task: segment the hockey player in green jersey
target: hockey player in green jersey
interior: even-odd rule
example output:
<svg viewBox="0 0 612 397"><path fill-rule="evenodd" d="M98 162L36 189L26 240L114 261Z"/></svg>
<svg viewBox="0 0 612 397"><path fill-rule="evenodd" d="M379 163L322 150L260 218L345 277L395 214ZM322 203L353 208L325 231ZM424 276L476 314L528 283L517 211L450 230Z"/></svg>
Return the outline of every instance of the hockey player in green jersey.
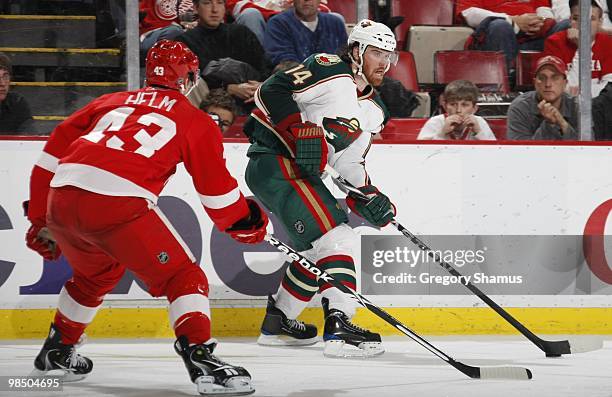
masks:
<svg viewBox="0 0 612 397"><path fill-rule="evenodd" d="M289 70L273 74L255 93L256 108L245 126L245 133L250 137L249 160L245 177L249 188L281 222L290 237L293 247L349 288L356 290L356 277L353 250L359 237L347 223L349 218L320 178L325 165L329 164L370 198L367 202L349 194L346 202L352 210L375 226L381 227L389 223L395 213L395 208L388 198L373 185L365 169L365 157L370 147L373 134L380 132L388 118L388 112L372 87L381 85L384 74L397 60L395 36L386 25L362 19L349 35L347 50L342 55L318 54L310 56L301 64ZM327 283L320 282L297 263L290 263L276 294L270 296L258 343L265 345L305 345L316 343L317 328L296 319L317 292L321 293L325 319L324 331L325 355L338 357L378 355L384 352L379 334L361 328L351 323L356 304L344 294Z"/></svg>

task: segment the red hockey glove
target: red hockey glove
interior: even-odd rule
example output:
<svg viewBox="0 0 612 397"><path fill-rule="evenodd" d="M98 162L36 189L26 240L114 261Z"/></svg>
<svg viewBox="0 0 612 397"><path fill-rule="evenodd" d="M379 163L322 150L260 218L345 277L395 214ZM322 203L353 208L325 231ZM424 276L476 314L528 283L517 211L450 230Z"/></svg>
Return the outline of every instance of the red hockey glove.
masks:
<svg viewBox="0 0 612 397"><path fill-rule="evenodd" d="M48 260L55 260L59 258L61 254L60 248L53 239L46 227L31 225L26 235L26 243L27 247L37 252L44 258Z"/></svg>
<svg viewBox="0 0 612 397"><path fill-rule="evenodd" d="M347 204L351 209L354 212L374 225L381 227L385 226L396 216L396 209L387 196L383 194L373 185L367 185L359 188L362 193L367 196L367 200L351 192L346 199Z"/></svg>
<svg viewBox="0 0 612 397"><path fill-rule="evenodd" d="M232 238L242 243L255 244L263 241L266 234L266 227L269 221L266 214L254 200L250 199L246 199L248 205L250 209L250 215L240 220L230 227L226 231Z"/></svg>
<svg viewBox="0 0 612 397"><path fill-rule="evenodd" d="M296 139L296 156L295 161L304 174L309 176L320 175L323 171L327 162L328 149L323 128L310 122L292 124L288 129Z"/></svg>

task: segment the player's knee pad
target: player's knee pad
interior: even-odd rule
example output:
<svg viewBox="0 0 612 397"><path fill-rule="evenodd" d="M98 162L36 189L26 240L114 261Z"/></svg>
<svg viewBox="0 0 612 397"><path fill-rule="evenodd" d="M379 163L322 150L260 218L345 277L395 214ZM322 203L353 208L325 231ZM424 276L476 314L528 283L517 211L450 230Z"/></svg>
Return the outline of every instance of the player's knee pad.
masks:
<svg viewBox="0 0 612 397"><path fill-rule="evenodd" d="M81 273L77 273L65 283L64 288L71 298L79 304L90 307L95 307L101 304L106 294L111 292L124 275L126 269L122 266L118 265L108 269L103 275L87 276Z"/></svg>
<svg viewBox="0 0 612 397"><path fill-rule="evenodd" d="M197 263L190 263L178 269L168 282L166 286L165 294L170 302L174 302L178 298L185 295L198 294L208 297L209 291L209 284L206 275Z"/></svg>
<svg viewBox="0 0 612 397"><path fill-rule="evenodd" d="M352 257L355 249L355 246L358 241L358 235L351 227L344 223L342 223L329 231L312 243L315 250L316 261L326 257L334 255L344 255Z"/></svg>

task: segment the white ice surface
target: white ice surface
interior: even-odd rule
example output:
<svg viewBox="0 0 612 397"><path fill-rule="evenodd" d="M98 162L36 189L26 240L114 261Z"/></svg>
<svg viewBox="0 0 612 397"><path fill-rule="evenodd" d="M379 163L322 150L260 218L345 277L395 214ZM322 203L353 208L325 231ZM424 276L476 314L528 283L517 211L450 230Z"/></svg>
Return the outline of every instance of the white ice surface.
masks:
<svg viewBox="0 0 612 397"><path fill-rule="evenodd" d="M431 338L432 343L454 358L471 365L515 365L530 368L535 376L531 381L483 381L468 378L406 337L384 338L387 351L383 356L366 360L356 359L329 359L322 356L323 343L305 348L279 348L258 346L252 339L222 339L217 350L218 356L232 364L242 365L251 372L257 396L324 397L384 397L391 396L416 397L612 397L612 341L605 341L603 350L555 358L545 358L543 353L528 341L516 338ZM92 340L78 351L94 360L94 369L88 378L77 383L65 384L63 392L0 392L1 396L87 396L164 397L196 395L195 388L190 382L182 362L172 349L172 341L166 340L140 342ZM40 345L30 342L0 342L0 376L23 376L29 373Z"/></svg>

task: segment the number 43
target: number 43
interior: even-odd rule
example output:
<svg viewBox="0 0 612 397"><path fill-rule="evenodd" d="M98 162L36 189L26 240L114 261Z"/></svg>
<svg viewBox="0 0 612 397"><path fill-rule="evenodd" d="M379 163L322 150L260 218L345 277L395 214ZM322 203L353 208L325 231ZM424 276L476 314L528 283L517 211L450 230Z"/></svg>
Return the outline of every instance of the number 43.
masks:
<svg viewBox="0 0 612 397"><path fill-rule="evenodd" d="M141 145L132 152L150 158L158 150L168 143L176 134L176 123L172 120L158 113L149 113L140 116L136 122L144 126L156 125L162 128L156 134L151 135L143 129L136 132L133 137ZM121 130L128 117L134 112L135 108L129 107L119 107L107 113L101 118L93 129L86 135L82 137L94 143L100 142L105 136ZM114 134L106 142L107 147L118 150L123 150L124 141Z"/></svg>

